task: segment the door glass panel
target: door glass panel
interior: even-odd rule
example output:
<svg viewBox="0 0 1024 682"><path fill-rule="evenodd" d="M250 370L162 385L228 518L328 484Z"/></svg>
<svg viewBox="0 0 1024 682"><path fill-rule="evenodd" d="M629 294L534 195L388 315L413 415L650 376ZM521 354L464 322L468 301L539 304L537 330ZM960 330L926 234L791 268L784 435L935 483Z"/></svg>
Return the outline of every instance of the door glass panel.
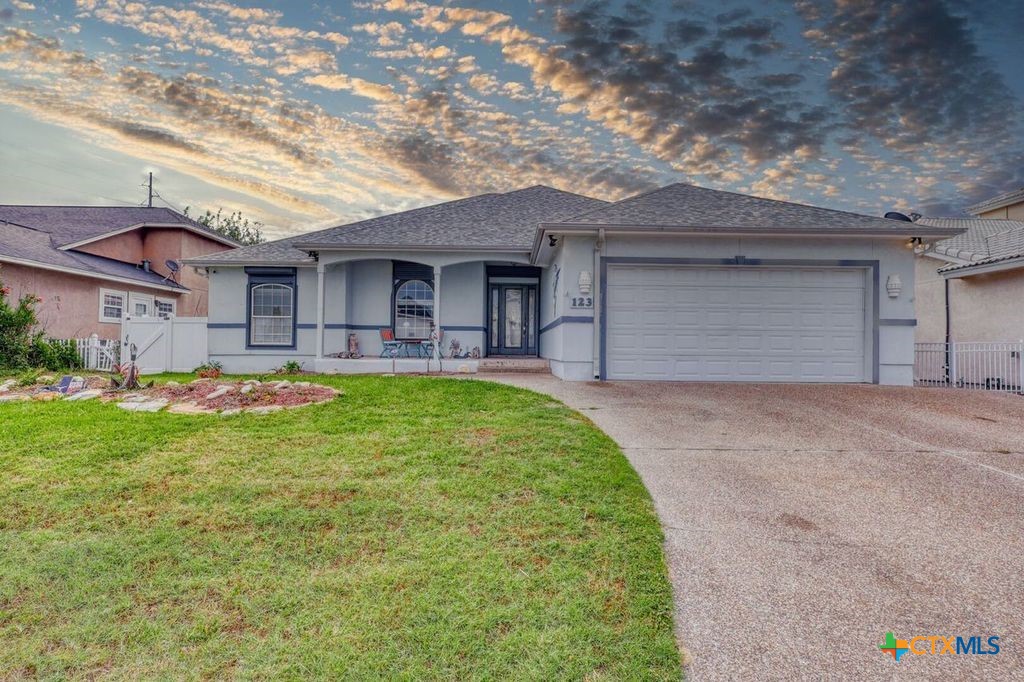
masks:
<svg viewBox="0 0 1024 682"><path fill-rule="evenodd" d="M527 314L526 318L527 322L527 328L528 348L536 348L535 332L535 320L536 290L531 287L528 291L528 297Z"/></svg>
<svg viewBox="0 0 1024 682"><path fill-rule="evenodd" d="M496 350L499 346L499 289L496 287L491 288L490 315L490 346Z"/></svg>
<svg viewBox="0 0 1024 682"><path fill-rule="evenodd" d="M506 288L505 293L505 346L511 348L522 348L523 305L522 289L516 288Z"/></svg>

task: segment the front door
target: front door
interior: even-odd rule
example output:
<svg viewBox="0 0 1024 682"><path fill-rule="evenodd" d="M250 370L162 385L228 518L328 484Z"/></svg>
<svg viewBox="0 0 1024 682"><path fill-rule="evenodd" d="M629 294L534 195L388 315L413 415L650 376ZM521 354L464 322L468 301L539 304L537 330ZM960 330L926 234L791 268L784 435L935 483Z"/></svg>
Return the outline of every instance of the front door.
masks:
<svg viewBox="0 0 1024 682"><path fill-rule="evenodd" d="M537 350L537 286L533 284L491 284L489 292L489 316L488 355L537 355Z"/></svg>

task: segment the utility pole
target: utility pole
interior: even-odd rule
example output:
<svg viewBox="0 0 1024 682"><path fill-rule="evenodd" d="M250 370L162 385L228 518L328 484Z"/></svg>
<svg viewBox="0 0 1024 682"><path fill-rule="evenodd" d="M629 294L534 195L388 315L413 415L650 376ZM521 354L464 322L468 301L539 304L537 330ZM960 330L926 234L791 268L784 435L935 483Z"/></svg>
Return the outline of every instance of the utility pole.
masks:
<svg viewBox="0 0 1024 682"><path fill-rule="evenodd" d="M148 190L148 207L152 209L153 203L153 173L149 171Z"/></svg>

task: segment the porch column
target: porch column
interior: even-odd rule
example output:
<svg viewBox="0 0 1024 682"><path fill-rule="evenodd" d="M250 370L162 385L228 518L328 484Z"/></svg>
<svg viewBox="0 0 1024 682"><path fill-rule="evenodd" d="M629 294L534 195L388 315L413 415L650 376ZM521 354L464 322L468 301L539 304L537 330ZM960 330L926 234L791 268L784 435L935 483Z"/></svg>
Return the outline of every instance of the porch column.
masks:
<svg viewBox="0 0 1024 682"><path fill-rule="evenodd" d="M317 359L323 358L324 342L324 315L325 281L325 265L318 262L317 269L317 286L316 309L316 334L315 351Z"/></svg>
<svg viewBox="0 0 1024 682"><path fill-rule="evenodd" d="M441 350L443 328L441 326L441 281L442 267L439 265L435 265L433 270L434 280L434 314L435 328L438 334L437 340L434 344L434 358L440 362Z"/></svg>

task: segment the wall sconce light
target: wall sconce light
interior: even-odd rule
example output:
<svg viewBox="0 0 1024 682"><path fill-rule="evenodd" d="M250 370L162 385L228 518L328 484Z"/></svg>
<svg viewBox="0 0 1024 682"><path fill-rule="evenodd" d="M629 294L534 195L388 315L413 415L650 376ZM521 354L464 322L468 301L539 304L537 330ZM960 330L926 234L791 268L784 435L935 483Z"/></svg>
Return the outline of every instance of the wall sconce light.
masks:
<svg viewBox="0 0 1024 682"><path fill-rule="evenodd" d="M894 274L887 277L886 288L889 297L894 299L898 297L902 290L902 281L898 274Z"/></svg>
<svg viewBox="0 0 1024 682"><path fill-rule="evenodd" d="M580 293L584 295L590 295L592 288L593 280L591 272L587 271L580 271L578 279L578 288Z"/></svg>

